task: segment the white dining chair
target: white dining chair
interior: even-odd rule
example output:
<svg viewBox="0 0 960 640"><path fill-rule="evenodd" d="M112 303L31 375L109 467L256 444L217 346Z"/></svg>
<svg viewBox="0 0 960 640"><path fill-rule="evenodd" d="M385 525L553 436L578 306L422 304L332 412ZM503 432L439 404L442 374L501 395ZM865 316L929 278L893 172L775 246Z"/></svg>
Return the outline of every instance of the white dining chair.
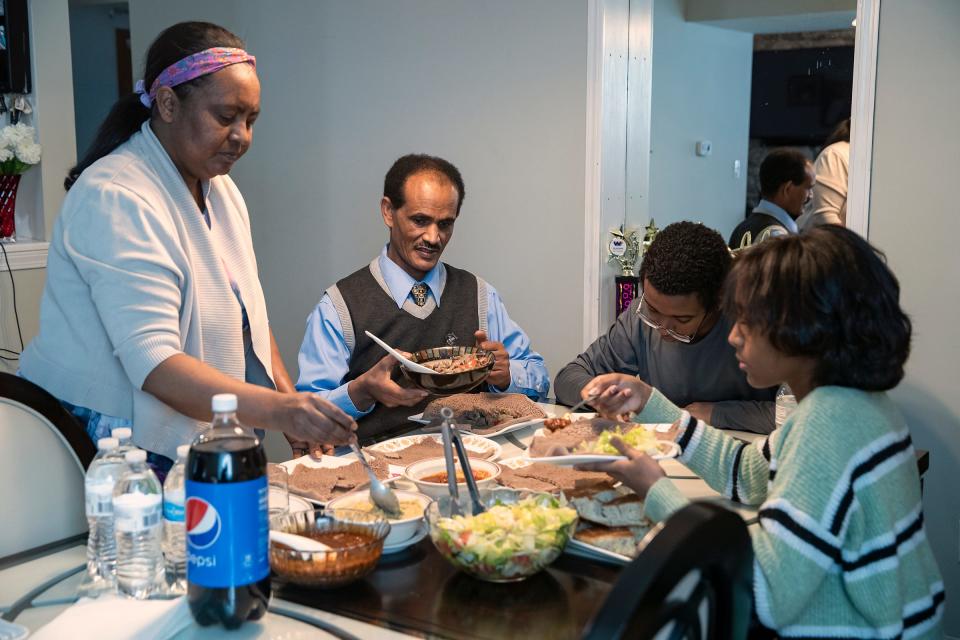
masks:
<svg viewBox="0 0 960 640"><path fill-rule="evenodd" d="M0 373L0 515L0 560L85 533L87 529L84 504L84 472L95 454L95 447L79 424L54 397L33 383L12 374Z"/></svg>

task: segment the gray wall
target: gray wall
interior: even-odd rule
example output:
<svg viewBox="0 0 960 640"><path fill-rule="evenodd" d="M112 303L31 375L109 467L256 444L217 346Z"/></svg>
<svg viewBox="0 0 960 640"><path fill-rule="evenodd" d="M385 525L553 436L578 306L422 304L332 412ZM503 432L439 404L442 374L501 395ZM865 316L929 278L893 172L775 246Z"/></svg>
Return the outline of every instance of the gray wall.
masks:
<svg viewBox="0 0 960 640"><path fill-rule="evenodd" d="M960 394L956 391L960 375L960 343L956 320L960 312L957 278L960 268L957 239L960 234L960 207L955 184L960 158L960 129L956 118L960 89L955 80L960 76L960 4L955 0L926 0L919 2L882 1L881 5L869 236L872 242L885 251L902 287L902 303L914 321L914 340L906 378L894 394L909 419L915 446L931 451L931 467L924 486L924 509L927 531L943 574L948 595L946 633L960 638L960 569L958 565L960 508L957 473L960 468Z"/></svg>
<svg viewBox="0 0 960 640"><path fill-rule="evenodd" d="M92 142L98 128L118 97L117 58L115 40L115 30L129 28L129 18L125 4L76 7L70 8L70 28L76 132L77 156L81 158Z"/></svg>
<svg viewBox="0 0 960 640"><path fill-rule="evenodd" d="M726 238L744 215L752 58L752 35L683 21L683 0L656 0L653 13L652 117L650 167L650 215L660 227L679 220L699 221L717 230ZM711 140L713 147L712 156L698 157L695 153L695 142L702 139ZM736 159L741 162L741 177L734 177L733 163Z"/></svg>
<svg viewBox="0 0 960 640"><path fill-rule="evenodd" d="M161 3L136 0L130 3L134 69L139 72L142 53L160 29L182 19L210 19L244 36L259 62L263 110L252 149L232 173L251 210L254 240L272 323L286 361L293 371L306 316L328 285L366 263L379 251L387 237L378 209L384 173L395 158L410 151L443 155L459 166L466 180L467 197L445 260L483 276L500 291L513 318L526 329L554 372L580 349L582 319L584 170L585 150L586 5L582 0L490 1L411 0L404 3L313 1L275 3L173 0Z"/></svg>

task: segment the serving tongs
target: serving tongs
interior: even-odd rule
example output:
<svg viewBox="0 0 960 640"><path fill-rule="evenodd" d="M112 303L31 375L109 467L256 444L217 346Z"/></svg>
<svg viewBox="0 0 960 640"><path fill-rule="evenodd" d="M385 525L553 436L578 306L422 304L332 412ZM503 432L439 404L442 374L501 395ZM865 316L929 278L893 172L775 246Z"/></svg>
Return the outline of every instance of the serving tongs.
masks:
<svg viewBox="0 0 960 640"><path fill-rule="evenodd" d="M447 473L448 485L452 500L451 515L463 515L462 510L459 505L459 493L456 476L456 466L454 460L454 447L460 460L471 501L471 509L472 515L477 515L487 510L480 500L477 484L471 469L469 459L456 425L451 424L454 413L449 407L443 407L440 412L443 419L441 429Z"/></svg>

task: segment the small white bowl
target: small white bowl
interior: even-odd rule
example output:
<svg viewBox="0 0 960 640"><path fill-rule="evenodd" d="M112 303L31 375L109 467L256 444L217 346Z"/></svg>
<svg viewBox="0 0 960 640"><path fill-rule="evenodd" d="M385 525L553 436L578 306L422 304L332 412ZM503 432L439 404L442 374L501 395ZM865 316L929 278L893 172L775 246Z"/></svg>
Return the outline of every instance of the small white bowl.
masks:
<svg viewBox="0 0 960 640"><path fill-rule="evenodd" d="M435 498L449 495L448 482L439 483L423 481L421 478L440 472L446 472L446 462L444 458L429 458L414 463L405 467L403 475L407 479L414 483L422 494ZM470 458L471 468L475 471L482 471L488 474L488 478L476 481L479 490L494 488L501 471L500 466L495 463L480 459ZM467 492L467 486L465 481L457 484L460 496L464 496ZM461 465L457 464L457 468L459 471Z"/></svg>
<svg viewBox="0 0 960 640"><path fill-rule="evenodd" d="M388 518L391 529L384 541L384 547L404 542L412 537L418 532L420 525L424 520L423 512L432 499L426 495L412 491L394 490L399 500L404 501L416 500L422 507L420 516L401 519ZM358 505L370 503L369 490L364 489L351 492L338 497L327 503L326 507L327 511L339 508L346 509L355 509Z"/></svg>

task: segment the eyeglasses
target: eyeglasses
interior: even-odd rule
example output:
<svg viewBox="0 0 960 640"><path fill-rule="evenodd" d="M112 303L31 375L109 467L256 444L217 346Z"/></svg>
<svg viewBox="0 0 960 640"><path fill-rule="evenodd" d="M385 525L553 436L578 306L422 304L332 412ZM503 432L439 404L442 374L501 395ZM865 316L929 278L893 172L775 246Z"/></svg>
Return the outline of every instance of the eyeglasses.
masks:
<svg viewBox="0 0 960 640"><path fill-rule="evenodd" d="M689 335L679 333L664 326L663 324L652 319L643 311L644 303L644 292L642 291L635 311L636 315L648 326L658 331L664 331L670 336L680 342L688 344L694 340L709 312L705 311L694 332Z"/></svg>

